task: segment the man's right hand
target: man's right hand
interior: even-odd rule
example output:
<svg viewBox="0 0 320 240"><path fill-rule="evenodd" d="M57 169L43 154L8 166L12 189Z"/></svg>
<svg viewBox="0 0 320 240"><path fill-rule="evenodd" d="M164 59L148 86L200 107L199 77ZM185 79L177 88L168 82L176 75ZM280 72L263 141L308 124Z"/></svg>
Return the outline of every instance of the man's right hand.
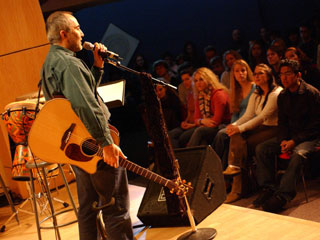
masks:
<svg viewBox="0 0 320 240"><path fill-rule="evenodd" d="M116 144L110 144L112 145L108 145L104 147L103 148L103 154L104 162L111 166L115 168L118 168L119 166L119 156L122 158L126 159L126 157L121 150Z"/></svg>

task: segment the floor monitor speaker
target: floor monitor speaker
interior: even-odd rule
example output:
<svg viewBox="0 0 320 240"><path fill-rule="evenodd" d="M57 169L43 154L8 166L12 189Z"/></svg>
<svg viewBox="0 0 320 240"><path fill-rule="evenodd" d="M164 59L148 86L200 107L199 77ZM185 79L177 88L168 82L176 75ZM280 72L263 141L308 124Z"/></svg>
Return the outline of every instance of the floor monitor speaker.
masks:
<svg viewBox="0 0 320 240"><path fill-rule="evenodd" d="M224 178L222 172L221 160L215 152L210 146L199 146L199 147L176 149L174 151L175 156L179 163L181 177L192 184L193 191L188 197L189 204L195 220L196 224L200 223L205 218L223 203L226 197L226 192ZM189 225L189 221L186 215L182 217L179 213L173 214L169 214L167 210L166 200L162 186L150 181L147 187L137 214L138 218L146 225L157 227L176 226L184 226Z"/></svg>

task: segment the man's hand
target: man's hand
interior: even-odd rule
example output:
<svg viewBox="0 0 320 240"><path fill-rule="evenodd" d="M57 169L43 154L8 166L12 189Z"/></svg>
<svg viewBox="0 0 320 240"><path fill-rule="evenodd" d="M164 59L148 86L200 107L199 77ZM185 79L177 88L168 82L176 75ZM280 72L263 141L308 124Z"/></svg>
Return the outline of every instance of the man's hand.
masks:
<svg viewBox="0 0 320 240"><path fill-rule="evenodd" d="M288 153L293 151L291 150L293 150L295 146L295 142L292 140L283 140L280 145L281 147L281 152L284 153Z"/></svg>
<svg viewBox="0 0 320 240"><path fill-rule="evenodd" d="M104 67L104 59L100 56L99 52L106 52L107 50L107 49L103 44L99 43L95 42L97 43L94 43L94 49L93 53L94 57L94 64L93 64L95 67L102 68Z"/></svg>
<svg viewBox="0 0 320 240"><path fill-rule="evenodd" d="M113 144L103 147L103 154L104 162L111 166L115 168L118 168L119 166L119 156L122 158L126 159L126 157L122 152L120 148L115 144Z"/></svg>

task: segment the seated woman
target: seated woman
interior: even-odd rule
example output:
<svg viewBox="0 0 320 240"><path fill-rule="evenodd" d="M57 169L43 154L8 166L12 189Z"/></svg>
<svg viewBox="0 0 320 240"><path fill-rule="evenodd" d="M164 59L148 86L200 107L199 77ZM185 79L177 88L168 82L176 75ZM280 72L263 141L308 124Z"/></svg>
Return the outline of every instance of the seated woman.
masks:
<svg viewBox="0 0 320 240"><path fill-rule="evenodd" d="M183 118L183 107L176 92L170 88L168 88L165 86L161 84L157 84L156 87L156 94L157 96L160 100L163 114L167 129L169 131L179 126L180 123Z"/></svg>
<svg viewBox="0 0 320 240"><path fill-rule="evenodd" d="M240 195L242 191L242 184L241 171L246 171L254 153L256 145L269 139L277 135L277 108L277 98L282 88L277 86L274 79L271 68L264 64L260 64L256 66L254 73L254 81L257 86L257 90L250 96L247 108L243 116L235 122L227 126L226 132L230 138L230 144L228 158L229 165L223 173L226 175L233 176L233 182L231 192L229 193L225 202L230 203L240 199Z"/></svg>
<svg viewBox="0 0 320 240"><path fill-rule="evenodd" d="M251 70L248 64L243 60L236 60L231 70L230 79L230 110L232 114L231 123L237 121L244 113L246 109L248 104L249 98L255 89L255 85L253 82L253 75ZM212 145L213 148L221 159L223 170L227 167L228 160L229 144L230 139L226 132L226 128L222 128L217 134Z"/></svg>
<svg viewBox="0 0 320 240"><path fill-rule="evenodd" d="M219 129L219 124L226 124L230 122L231 116L229 109L229 100L228 91L225 86L220 83L217 77L210 69L204 67L196 70L193 76L194 87L195 101L194 123L196 124L196 127L188 130L192 134L188 143L187 146L198 146L204 144L206 145L212 143L215 136Z"/></svg>

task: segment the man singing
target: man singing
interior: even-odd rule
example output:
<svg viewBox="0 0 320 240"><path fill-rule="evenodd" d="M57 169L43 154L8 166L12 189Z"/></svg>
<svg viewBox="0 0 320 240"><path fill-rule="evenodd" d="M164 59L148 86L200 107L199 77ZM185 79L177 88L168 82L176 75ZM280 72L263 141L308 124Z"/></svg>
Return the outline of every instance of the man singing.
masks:
<svg viewBox="0 0 320 240"><path fill-rule="evenodd" d="M128 183L125 169L119 167L119 157L125 157L119 147L113 143L108 126L108 121L110 114L107 108L100 99L97 93L97 87L99 84L103 73L104 61L98 51L104 52L107 50L103 44L95 43L94 54L94 63L91 69L82 61L75 57L75 52L82 50L82 45L81 41L84 35L76 18L69 12L63 12L59 11L51 14L46 21L46 26L47 36L51 46L48 54L42 68L41 75L43 92L46 100L62 96L70 101L72 108L84 124L90 134L100 145L103 150L103 161L99 162L97 172L91 175L79 168L75 167L79 205L78 221L80 240L97 240L96 212L92 210L92 205L95 201L99 202L100 206L108 205L103 211L103 217L105 224L108 239L116 240L133 239L133 235L129 210L129 206ZM107 204L114 201L114 204ZM63 108L60 113L63 114Z"/></svg>

